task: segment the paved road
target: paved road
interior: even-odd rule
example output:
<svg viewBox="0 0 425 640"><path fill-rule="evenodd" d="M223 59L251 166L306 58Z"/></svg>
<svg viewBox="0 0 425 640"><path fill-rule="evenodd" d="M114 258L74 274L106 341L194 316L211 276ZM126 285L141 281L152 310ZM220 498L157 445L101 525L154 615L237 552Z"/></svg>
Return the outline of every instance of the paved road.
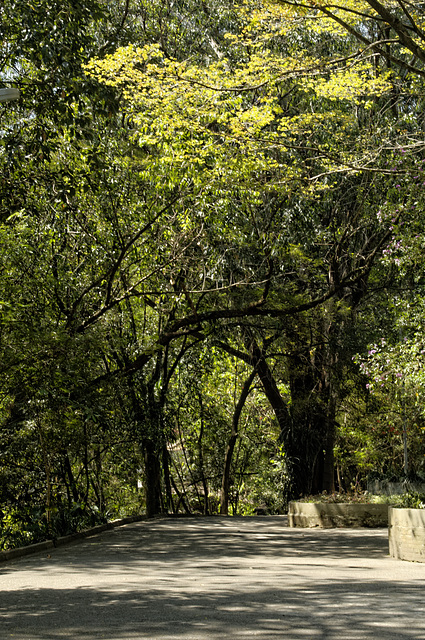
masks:
<svg viewBox="0 0 425 640"><path fill-rule="evenodd" d="M312 530L287 528L285 517L227 518L216 517L154 520L127 525L74 544L13 561L0 567L0 639L29 640L176 640L258 639L313 640L425 640L425 565L393 560L387 554L387 530Z"/></svg>

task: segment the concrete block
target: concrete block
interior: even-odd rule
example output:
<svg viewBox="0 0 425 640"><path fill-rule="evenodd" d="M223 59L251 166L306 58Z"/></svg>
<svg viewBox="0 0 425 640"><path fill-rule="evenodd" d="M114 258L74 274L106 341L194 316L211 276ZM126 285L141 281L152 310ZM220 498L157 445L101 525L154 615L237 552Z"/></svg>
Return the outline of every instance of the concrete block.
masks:
<svg viewBox="0 0 425 640"><path fill-rule="evenodd" d="M389 507L389 552L392 557L398 559L425 563L425 509L417 509L399 508Z"/></svg>
<svg viewBox="0 0 425 640"><path fill-rule="evenodd" d="M288 516L289 526L293 527L344 528L366 527L371 528L388 526L388 504L342 503L306 503L293 501L289 503Z"/></svg>

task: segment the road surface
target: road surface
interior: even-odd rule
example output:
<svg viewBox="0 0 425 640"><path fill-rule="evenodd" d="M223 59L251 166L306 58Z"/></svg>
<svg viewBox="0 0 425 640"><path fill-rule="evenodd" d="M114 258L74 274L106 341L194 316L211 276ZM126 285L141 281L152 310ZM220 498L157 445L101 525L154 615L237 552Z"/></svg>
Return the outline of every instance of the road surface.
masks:
<svg viewBox="0 0 425 640"><path fill-rule="evenodd" d="M383 529L329 530L291 529L286 526L286 517L243 518L172 518L139 522L114 529L79 542L9 562L0 566L0 639L27 640L216 640L220 639L295 640L425 640L425 565L394 560L388 556L387 530Z"/></svg>

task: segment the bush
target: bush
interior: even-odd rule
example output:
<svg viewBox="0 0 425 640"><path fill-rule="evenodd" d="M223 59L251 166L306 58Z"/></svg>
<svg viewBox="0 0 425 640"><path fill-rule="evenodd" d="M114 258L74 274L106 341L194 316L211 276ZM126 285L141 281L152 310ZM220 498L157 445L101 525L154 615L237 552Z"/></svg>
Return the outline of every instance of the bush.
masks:
<svg viewBox="0 0 425 640"><path fill-rule="evenodd" d="M403 508L425 508L425 494L411 492L403 494L389 495L377 495L371 494L366 491L358 493L333 493L329 494L325 492L318 495L302 497L299 502L316 503L359 503L386 504Z"/></svg>
<svg viewBox="0 0 425 640"><path fill-rule="evenodd" d="M73 503L70 508L54 508L50 514L50 522L48 522L44 506L21 506L2 505L0 512L0 549L5 550L33 544L49 539L55 539L61 536L80 531L105 522L107 518L96 509L80 503Z"/></svg>

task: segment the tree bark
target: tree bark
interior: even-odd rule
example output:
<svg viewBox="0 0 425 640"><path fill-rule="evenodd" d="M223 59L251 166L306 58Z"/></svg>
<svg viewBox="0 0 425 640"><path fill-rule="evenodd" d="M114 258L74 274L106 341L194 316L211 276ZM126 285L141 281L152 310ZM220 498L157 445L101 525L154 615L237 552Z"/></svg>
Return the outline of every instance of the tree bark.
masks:
<svg viewBox="0 0 425 640"><path fill-rule="evenodd" d="M153 516L161 512L161 491L160 474L161 472L159 459L155 444L152 440L144 440L143 445L145 468L145 481L144 485L145 489L146 509L146 514L148 518Z"/></svg>
<svg viewBox="0 0 425 640"><path fill-rule="evenodd" d="M228 515L229 492L230 480L230 471L234 450L238 435L239 423L240 416L251 388L252 383L257 373L255 368L246 380L244 384L237 404L234 411L232 419L232 428L231 435L228 441L225 456L221 490L220 511L220 515Z"/></svg>

